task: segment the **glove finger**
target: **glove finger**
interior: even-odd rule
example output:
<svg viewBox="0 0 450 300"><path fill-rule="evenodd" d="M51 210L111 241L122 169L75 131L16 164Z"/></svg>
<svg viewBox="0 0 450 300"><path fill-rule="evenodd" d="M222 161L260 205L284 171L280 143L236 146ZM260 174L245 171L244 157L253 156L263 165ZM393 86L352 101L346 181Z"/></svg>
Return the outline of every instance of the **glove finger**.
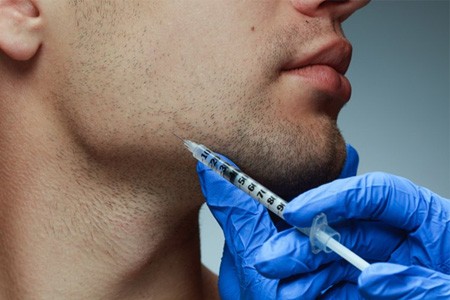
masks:
<svg viewBox="0 0 450 300"><path fill-rule="evenodd" d="M286 221L292 225L299 227L309 226L314 216L322 212L326 214L330 223L351 219L365 219L382 221L396 227L411 231L419 227L426 215L427 206L419 194L417 187L412 182L396 176L383 173L370 173L366 175L337 180L330 183L309 191L296 198L286 206L284 214Z"/></svg>
<svg viewBox="0 0 450 300"><path fill-rule="evenodd" d="M238 253L239 257L245 258L256 249L272 235L276 233L277 231L270 218L268 211L263 206L239 189L221 177L208 167L199 162L197 165L197 171L200 181L202 191L206 199L207 205L223 230L229 249L233 255Z"/></svg>
<svg viewBox="0 0 450 300"><path fill-rule="evenodd" d="M332 255L333 258L328 258L326 253L321 252L316 255L312 253L309 238L301 233L296 229L292 228L272 236L258 251L255 258L255 268L264 276L268 278L287 278L302 273L313 271L323 264L328 263L333 259L339 259Z"/></svg>
<svg viewBox="0 0 450 300"><path fill-rule="evenodd" d="M346 144L346 153L347 153L345 162L339 178L345 178L349 177L354 176L356 175L359 163L359 156L355 148L353 148L350 144Z"/></svg>
<svg viewBox="0 0 450 300"><path fill-rule="evenodd" d="M239 263L240 259L231 254L227 245L225 243L219 274L219 291L221 298L225 300L248 299L275 299L275 294L280 280L266 279L251 266L244 266Z"/></svg>
<svg viewBox="0 0 450 300"><path fill-rule="evenodd" d="M358 283L361 294L368 299L380 298L387 299L450 299L450 276L445 274L418 266L405 266L388 263L376 263L364 270L358 278Z"/></svg>
<svg viewBox="0 0 450 300"><path fill-rule="evenodd" d="M227 245L225 245L219 273L219 291L222 299L226 300L247 299L275 299L275 296L279 282L279 280L269 279L265 278L251 266L245 266L238 263L239 259L232 255Z"/></svg>
<svg viewBox="0 0 450 300"><path fill-rule="evenodd" d="M317 271L302 275L290 277L290 278L281 280L278 288L277 299L299 299L300 297L303 299L314 299L323 294L321 293L334 285L338 284L343 281L356 282L359 270L345 262L341 260L332 263Z"/></svg>
<svg viewBox="0 0 450 300"><path fill-rule="evenodd" d="M334 286L328 290L322 295L318 298L323 300L328 299L334 300L337 299L352 299L350 300L357 299L363 299L358 289L358 288L357 284L348 282L343 282Z"/></svg>
<svg viewBox="0 0 450 300"><path fill-rule="evenodd" d="M233 257L230 252L226 244L225 243L221 261L218 284L219 288L219 292L222 299L227 300L231 300L240 299L240 287L239 274L236 268L236 264Z"/></svg>
<svg viewBox="0 0 450 300"><path fill-rule="evenodd" d="M291 229L280 233L273 236L259 249L255 259L255 268L266 277L271 278L286 278L294 275L313 271L319 269L323 265L341 259L337 254L320 252L319 254L312 253L309 238L295 229ZM403 231L382 223L372 222L352 222L335 228L341 233L341 243L366 260L374 261L387 261L392 253L404 239L404 235Z"/></svg>

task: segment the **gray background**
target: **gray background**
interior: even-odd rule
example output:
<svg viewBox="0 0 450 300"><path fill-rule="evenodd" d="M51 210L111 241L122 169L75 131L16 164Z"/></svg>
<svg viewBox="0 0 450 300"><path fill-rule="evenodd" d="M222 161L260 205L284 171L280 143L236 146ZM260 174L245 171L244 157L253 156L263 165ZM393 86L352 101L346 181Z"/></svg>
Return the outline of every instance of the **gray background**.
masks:
<svg viewBox="0 0 450 300"><path fill-rule="evenodd" d="M358 150L360 157L359 174L374 171L384 171L408 178L418 184L424 186L445 197L450 198L450 101L449 54L450 50L449 37L449 18L450 6L448 0L436 1L385 1L375 0L365 8L357 12L344 23L345 33L354 46L352 64L347 74L352 84L353 90L352 98L340 114L339 125L346 140ZM213 271L218 272L223 243L223 234L206 207L202 207L200 215L202 250L202 262Z"/></svg>

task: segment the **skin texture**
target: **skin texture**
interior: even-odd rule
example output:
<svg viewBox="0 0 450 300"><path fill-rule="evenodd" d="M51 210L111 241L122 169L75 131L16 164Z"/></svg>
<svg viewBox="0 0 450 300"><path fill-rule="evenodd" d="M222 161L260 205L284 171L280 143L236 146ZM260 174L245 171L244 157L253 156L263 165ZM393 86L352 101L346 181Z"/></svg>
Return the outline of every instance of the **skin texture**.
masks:
<svg viewBox="0 0 450 300"><path fill-rule="evenodd" d="M329 2L316 0L244 1L174 1L106 0L100 1L0 0L0 178L1 182L0 243L0 299L212 299L217 297L213 276L200 264L197 213L203 201L195 172L195 163L175 135L194 140L228 156L249 174L283 196L289 197L335 178L339 173L345 157L345 145L336 125L337 115L350 96L335 93L343 82L332 83L332 90L321 89L306 79L289 73L286 66L315 52L331 40L346 53L350 52L339 24L357 9L365 5L366 1ZM278 172L267 172L276 165Z"/></svg>

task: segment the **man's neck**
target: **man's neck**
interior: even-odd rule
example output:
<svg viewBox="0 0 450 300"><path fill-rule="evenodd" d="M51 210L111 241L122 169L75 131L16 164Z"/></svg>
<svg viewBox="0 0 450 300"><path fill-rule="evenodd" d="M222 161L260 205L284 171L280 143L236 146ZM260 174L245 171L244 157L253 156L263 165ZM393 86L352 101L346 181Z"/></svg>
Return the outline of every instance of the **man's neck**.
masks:
<svg viewBox="0 0 450 300"><path fill-rule="evenodd" d="M209 274L201 268L199 249L198 220L199 199L195 192L185 194L184 202L177 206L172 198L183 198L174 194L163 195L157 191L167 188L160 182L147 186L137 179L132 180L122 172L107 170L86 158L82 150L74 146L62 130L49 131L42 123L21 125L21 120L11 120L9 125L4 118L0 128L10 128L1 132L0 185L0 242L2 246L0 250L0 299L201 299L203 294L202 274ZM154 171L156 180L161 170L155 167Z"/></svg>

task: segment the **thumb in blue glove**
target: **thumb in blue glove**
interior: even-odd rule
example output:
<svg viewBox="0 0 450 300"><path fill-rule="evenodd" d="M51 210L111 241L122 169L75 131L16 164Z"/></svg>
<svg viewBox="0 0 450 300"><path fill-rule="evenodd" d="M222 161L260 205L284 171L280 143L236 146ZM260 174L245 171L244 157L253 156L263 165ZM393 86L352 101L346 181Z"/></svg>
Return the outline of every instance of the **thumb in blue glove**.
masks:
<svg viewBox="0 0 450 300"><path fill-rule="evenodd" d="M359 290L362 295L367 299L450 299L450 276L439 272L418 266L405 266L388 263L377 263L372 265L362 272L358 280Z"/></svg>
<svg viewBox="0 0 450 300"><path fill-rule="evenodd" d="M359 163L359 156L355 148L353 147L349 144L347 144L346 147L346 159L344 165L338 178L341 179L351 177L356 175Z"/></svg>

